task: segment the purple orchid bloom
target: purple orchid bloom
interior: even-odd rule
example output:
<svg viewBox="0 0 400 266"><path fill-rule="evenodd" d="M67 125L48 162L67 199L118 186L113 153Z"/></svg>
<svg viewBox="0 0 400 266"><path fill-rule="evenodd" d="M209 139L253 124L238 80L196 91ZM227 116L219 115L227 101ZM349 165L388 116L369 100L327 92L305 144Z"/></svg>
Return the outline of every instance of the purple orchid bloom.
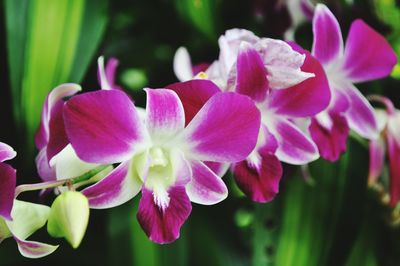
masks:
<svg viewBox="0 0 400 266"><path fill-rule="evenodd" d="M64 98L70 97L81 91L81 87L77 84L62 84L50 92L45 101L43 108L41 123L35 139L37 148L40 150L36 160L39 174L43 180L65 179L78 176L98 166L98 164L93 164L87 163L79 159L69 142L65 133L64 122L62 112L64 105ZM114 58L110 58L104 68L104 59L102 56L98 58L98 81L102 90L118 89L123 90L115 82L116 69L118 65L118 60Z"/></svg>
<svg viewBox="0 0 400 266"><path fill-rule="evenodd" d="M44 243L35 241L27 240L32 234L45 225L48 219L50 208L47 206L13 199L13 206L10 215L13 218L10 220L0 215L0 243L7 238L13 238L16 242L21 255L28 258L40 258L48 255L54 252L58 247L58 245L51 245Z"/></svg>
<svg viewBox="0 0 400 266"><path fill-rule="evenodd" d="M234 164L232 168L234 172L236 181L241 189L254 201L267 202L273 199L278 192L279 182L282 175L282 167L280 161L292 164L304 164L319 158L317 148L310 138L302 132L294 122L295 119L313 116L326 108L330 99L330 93L327 79L322 67L316 59L299 47L295 46L297 58L302 57L301 68L292 72L312 73L316 76L304 81L300 79L299 84L280 82L279 75L270 75L265 66L266 58L279 56L275 54L269 56L267 49L260 51L257 46L253 47L250 43L239 40L235 41L231 38L232 50L238 49L235 62L229 62L225 65L231 65L236 68L227 72L236 74L230 77L228 87L232 87L239 93L251 97L261 112L262 122L256 147L250 155L244 161ZM186 116L186 121L190 121L205 102L220 89L209 80L194 80L189 83L177 83L168 87L176 92L182 100ZM273 46L265 46L271 48L271 53L286 51L288 53L295 53L285 42L273 42ZM272 65L268 68L274 70L279 69L279 63L275 69ZM271 88L271 83L280 90ZM296 68L300 64L295 60ZM292 86L286 89L281 89L286 86ZM283 47L276 47L280 43ZM247 39L252 39L247 34ZM232 54L227 52L221 54Z"/></svg>
<svg viewBox="0 0 400 266"><path fill-rule="evenodd" d="M216 84L224 91L233 91L236 72L236 61L239 51L240 45L244 42L252 46L260 53L265 70L265 74L268 75L269 85L272 89L282 89L290 87L299 83L313 76L312 73L302 72L300 68L302 66L305 57L292 49L290 45L280 40L265 38L260 38L250 31L242 29L233 29L225 31L227 32L218 39L220 50L219 59L215 61L204 71L207 75L207 78L211 80ZM178 50L174 59L174 66L179 66L174 68L176 76L182 81L189 80L192 67L188 53ZM192 74L191 78L195 77Z"/></svg>
<svg viewBox="0 0 400 266"><path fill-rule="evenodd" d="M236 77L235 88L236 92L250 96L256 103L260 110L262 119L262 129L259 134L259 138L256 148L246 160L233 166L236 182L249 197L258 202L267 202L273 199L278 192L279 184L282 173L281 162L298 165L302 165L315 160L319 157L317 148L311 139L294 123L295 119L313 116L326 108L330 99L330 93L328 83L324 72L319 62L307 52L298 47L294 48L306 58L301 67L301 71L316 75L304 81L300 80L296 86L289 82L289 88L278 90L271 88L271 79L266 75L261 53L245 42L240 49L236 64ZM264 53L268 53L267 48Z"/></svg>
<svg viewBox="0 0 400 266"><path fill-rule="evenodd" d="M47 96L43 105L40 126L35 137L35 144L39 151L36 159L36 163L39 175L44 181L57 180L66 179L79 176L99 165L87 163L79 159L69 142L65 132L63 115L64 99L72 96L81 91L80 85L71 83L67 83L54 88ZM117 89L121 89L114 82L116 68L118 64L118 60L112 57L108 62L106 68L104 68L104 58L99 56L98 63L98 80L102 90Z"/></svg>
<svg viewBox="0 0 400 266"><path fill-rule="evenodd" d="M29 258L37 258L45 256L56 250L58 246L54 246L39 242L26 240L30 235L40 228L43 227L47 220L47 216L49 209L47 206L16 200L15 199L16 171L13 167L3 162L12 159L16 156L16 152L8 145L4 143L0 143L0 181L1 185L0 190L0 243L4 240L10 237L14 238L22 255Z"/></svg>
<svg viewBox="0 0 400 266"><path fill-rule="evenodd" d="M179 47L176 52L174 56L173 62L173 66L174 72L178 79L179 80L183 82L183 81L187 81L192 79L198 74L206 70L209 66L209 64L205 63L195 64L197 65L192 65L191 59L188 50L184 47Z"/></svg>
<svg viewBox="0 0 400 266"><path fill-rule="evenodd" d="M15 189L16 183L16 170L12 167L4 162L4 161L12 159L16 156L16 152L8 145L4 143L0 142L0 185L1 183L0 192L0 216L1 216L8 220L11 220L11 212L14 200Z"/></svg>
<svg viewBox="0 0 400 266"><path fill-rule="evenodd" d="M385 154L387 153L389 161L389 171L390 175L389 188L390 207L395 207L400 201L400 167L399 169L400 161L400 110L395 109L392 102L388 98L379 96L372 96L371 99L379 102L385 105L386 110L376 109L375 111L378 118L378 128L380 132L380 137L370 141L370 156L369 179L369 184L374 185L381 174L383 169L385 158Z"/></svg>
<svg viewBox="0 0 400 266"><path fill-rule="evenodd" d="M254 149L260 125L260 114L252 101L248 97L232 93L218 93L212 96L189 123L185 127L185 113L177 94L171 90L163 89L147 89L147 104L145 118L141 119L135 106L126 94L117 90L104 90L77 95L67 102L64 112L67 134L72 145L81 159L87 162L100 164L121 163L116 169L124 170L126 183L124 196L131 198L141 191L142 195L137 216L140 224L150 239L158 243L168 243L178 239L180 228L191 212L191 202L208 205L218 203L227 197L227 189L224 183L203 161L232 163L243 160Z"/></svg>
<svg viewBox="0 0 400 266"><path fill-rule="evenodd" d="M51 91L45 101L42 112L42 117L40 127L36 135L35 142L39 152L36 161L39 176L45 181L53 181L71 179L82 175L100 166L99 164L89 163L80 159L71 145L65 131L63 112L65 104L64 98L72 96L81 90L80 86L76 84L62 84ZM90 208L97 209L101 209L114 207L126 202L126 195L130 196L126 191L128 185L125 181L126 169L122 168L117 168L111 171L109 166L97 174L90 179L73 186L77 189L83 185L93 184L80 191L87 197L89 201ZM115 88L115 86L111 88L103 84L112 84L113 77L109 75L107 76L102 76L100 81L103 85L102 89L107 90ZM102 69L101 64L98 69Z"/></svg>
<svg viewBox="0 0 400 266"><path fill-rule="evenodd" d="M90 170L93 166L83 164L78 167L79 161L70 145L65 132L63 116L62 112L64 104L64 98L69 97L81 91L81 87L76 84L62 84L51 91L46 98L43 106L40 126L35 137L35 144L39 151L39 152L36 158L36 163L39 175L44 181L68 178L78 176L86 171ZM56 162L61 158L67 157L58 155L64 150L66 151L62 152L69 158L77 158L76 160L70 159L68 165L64 169L68 171L66 172L58 170L58 175L56 172L57 167L64 164ZM70 167L72 161L77 162L74 167Z"/></svg>
<svg viewBox="0 0 400 266"><path fill-rule="evenodd" d="M361 20L356 20L352 24L344 47L339 22L325 5L317 4L315 11L313 21L314 40L312 53L322 64L327 74L332 95L332 99L328 108L313 118L309 130L313 139L318 146L321 156L327 160L334 161L345 151L349 128L353 130L361 136L371 140L378 137L377 122L371 105L353 84L378 79L388 76L398 60L393 50L385 39Z"/></svg>
<svg viewBox="0 0 400 266"><path fill-rule="evenodd" d="M105 90L114 89L123 90L120 86L115 83L116 70L118 66L119 62L116 58L110 58L107 62L106 66L104 68L104 58L105 57L101 56L98 59L98 80L102 89Z"/></svg>

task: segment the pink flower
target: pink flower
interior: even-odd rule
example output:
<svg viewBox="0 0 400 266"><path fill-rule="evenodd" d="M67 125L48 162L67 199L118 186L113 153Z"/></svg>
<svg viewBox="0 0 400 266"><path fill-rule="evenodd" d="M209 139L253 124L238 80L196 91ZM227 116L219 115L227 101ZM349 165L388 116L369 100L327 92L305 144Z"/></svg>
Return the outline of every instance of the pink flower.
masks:
<svg viewBox="0 0 400 266"><path fill-rule="evenodd" d="M325 109L329 103L330 95L328 84L324 71L318 61L307 52L297 46L293 48L284 42L270 39L259 39L250 32L243 30L232 30L220 38L220 45L221 49L219 61L215 62L207 71L215 82L226 82L225 88L250 97L261 112L261 126L256 147L246 159L232 166L236 181L241 189L254 201L265 202L272 200L278 192L279 182L282 175L281 161L297 165L305 164L319 158L318 149L313 142L293 121L299 118L310 117ZM176 92L182 100L186 113L194 116L197 111L211 96L219 91L218 87L208 80L194 80L189 83L177 83L168 87ZM217 65L220 71L209 70ZM218 76L217 72L228 75ZM190 115L187 120L191 119Z"/></svg>
<svg viewBox="0 0 400 266"><path fill-rule="evenodd" d="M315 11L313 21L314 40L312 53L322 64L327 75L332 95L329 107L312 119L310 130L311 136L318 146L321 156L328 160L335 161L346 148L346 142L350 128L363 137L370 139L378 138L378 130L376 118L370 104L353 84L377 79L388 76L398 60L393 50L385 39L361 20L357 20L352 23L345 45L344 45L339 23L329 9L325 5L317 4Z"/></svg>
<svg viewBox="0 0 400 266"><path fill-rule="evenodd" d="M260 124L260 114L250 98L233 93L217 93L209 98L190 122L185 123L186 113L176 93L166 89L146 89L147 99L145 118L140 118L137 110L128 96L119 90L101 90L76 96L67 102L64 112L64 116L67 135L78 156L83 160L90 163L103 164L121 163L116 169L124 173L123 180L125 193L118 195L130 199L141 191L142 195L137 216L142 227L151 240L158 243L167 243L176 240L179 236L180 228L191 212L191 202L208 205L218 203L227 197L227 189L221 178L214 173L204 162L232 163L242 160L252 151L256 143ZM109 190L115 189L110 185Z"/></svg>
<svg viewBox="0 0 400 266"><path fill-rule="evenodd" d="M400 199L400 119L400 110L395 109L391 101L385 97L377 96L372 96L371 99L381 102L386 106L386 110L379 109L375 110L376 114L379 119L378 128L380 132L379 138L370 141L370 156L369 179L369 184L372 185L376 183L378 178L382 172L385 160L386 153L389 161L389 171L390 175L389 186L390 206L394 207L399 203Z"/></svg>

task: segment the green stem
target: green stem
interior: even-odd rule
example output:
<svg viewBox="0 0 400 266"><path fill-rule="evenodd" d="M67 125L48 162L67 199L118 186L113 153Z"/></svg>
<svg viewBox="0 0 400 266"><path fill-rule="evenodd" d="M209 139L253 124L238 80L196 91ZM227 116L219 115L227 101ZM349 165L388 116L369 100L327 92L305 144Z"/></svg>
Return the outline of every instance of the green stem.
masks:
<svg viewBox="0 0 400 266"><path fill-rule="evenodd" d="M74 185L75 184L76 184L87 180L96 175L104 170L110 166L108 165L101 165L87 172L80 176L76 177L72 179Z"/></svg>
<svg viewBox="0 0 400 266"><path fill-rule="evenodd" d="M16 198L23 192L31 191L40 190L48 188L52 188L65 185L69 182L73 184L75 184L88 180L102 171L109 167L108 165L101 165L87 172L80 176L73 178L61 180L49 181L39 183L31 184L26 184L20 185L16 188L15 193L15 198Z"/></svg>
<svg viewBox="0 0 400 266"><path fill-rule="evenodd" d="M20 185L16 188L15 193L15 198L16 198L23 192L39 190L61 186L68 182L70 180L68 179L64 180L50 181L32 184L26 184Z"/></svg>

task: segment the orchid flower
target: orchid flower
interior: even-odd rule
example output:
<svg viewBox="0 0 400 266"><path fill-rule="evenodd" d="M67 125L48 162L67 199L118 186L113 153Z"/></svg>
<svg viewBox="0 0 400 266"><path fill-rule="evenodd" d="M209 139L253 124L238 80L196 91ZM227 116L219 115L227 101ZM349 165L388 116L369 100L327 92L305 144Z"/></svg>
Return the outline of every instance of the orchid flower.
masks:
<svg viewBox="0 0 400 266"><path fill-rule="evenodd" d="M12 159L16 156L16 152L8 145L4 143L0 143L0 200L0 243L4 240L11 237L15 240L22 255L29 258L37 258L45 256L55 251L58 246L54 246L43 243L26 240L29 236L39 229L44 226L47 220L49 209L47 206L16 200L15 201L16 170L3 161Z"/></svg>
<svg viewBox="0 0 400 266"><path fill-rule="evenodd" d="M217 93L210 98L186 127L184 109L176 93L166 89L146 89L147 99L145 120L140 119L138 112L130 99L125 93L115 90L91 92L76 96L68 101L64 110L67 134L72 145L81 159L88 162L101 164L122 163L116 168L125 173L124 184L125 193L121 197L132 198L141 191L142 195L137 216L140 224L150 239L158 243L167 243L176 240L179 236L180 228L191 212L191 202L208 205L218 203L227 197L227 189L224 183L203 161L232 163L243 160L255 146L260 125L260 113L248 97L231 93Z"/></svg>
<svg viewBox="0 0 400 266"><path fill-rule="evenodd" d="M226 31L225 35L221 36L218 41L220 49L219 59L211 64L205 71L207 77L215 83L224 91L232 91L234 88L236 66L235 66L240 47L242 43L247 43L259 52L264 68L265 76L268 76L269 86L272 89L284 89L297 84L313 76L313 74L301 71L300 67L302 66L305 56L296 52L285 42L278 40L266 38L259 38L251 32L243 29L232 29ZM188 55L182 57L177 53L174 60L175 64L182 66L175 72L178 77L183 77L186 68L186 74L189 65L184 63L185 59L190 62L190 57L188 60Z"/></svg>
<svg viewBox="0 0 400 266"><path fill-rule="evenodd" d="M278 192L278 187L282 172L281 161L292 164L300 165L313 161L319 157L317 148L310 138L302 132L294 122L296 118L313 116L326 108L330 99L330 93L328 83L322 67L309 53L296 46L294 49L284 42L266 39L257 42L257 38L248 31L230 31L227 37L221 37L220 40L228 50L221 51L224 66L231 66L235 68L229 70L229 76L226 87L233 88L237 92L251 97L261 112L262 122L256 147L246 160L233 165L233 169L238 186L254 201L265 202L272 200ZM187 121L191 119L205 102L213 95L219 91L216 85L206 85L212 81L202 80L194 80L186 85L179 83L167 87L177 92L183 103ZM243 40L255 40L255 45ZM305 77L316 76L305 80ZM291 66L292 70L287 71Z"/></svg>
<svg viewBox="0 0 400 266"><path fill-rule="evenodd" d="M265 76L260 53L252 47L246 44L242 44L236 63L237 73L235 91L250 96L255 102L260 110L262 119L262 129L259 133L259 137L256 148L246 160L233 166L235 179L241 189L252 199L259 202L267 202L273 199L278 192L280 179L282 175L281 162L297 165L303 165L315 160L319 157L316 145L294 122L297 118L309 117L314 115L326 108L330 99L330 94L327 80L321 65L307 52L298 47L294 47L306 59L301 67L301 71L314 74L314 76L304 81L298 81L298 85L288 84L290 88L278 90L269 87L270 82L269 78ZM269 50L265 50L266 55Z"/></svg>
<svg viewBox="0 0 400 266"><path fill-rule="evenodd" d="M105 57L101 56L98 59L98 79L102 90L116 89L123 90L120 86L115 83L116 69L118 67L119 61L115 58L110 58L107 62L106 66L104 66L104 58Z"/></svg>
<svg viewBox="0 0 400 266"><path fill-rule="evenodd" d="M378 128L380 132L380 137L370 141L370 156L369 179L369 184L372 185L376 184L378 178L381 174L383 169L386 153L389 160L389 171L390 175L389 188L390 207L395 207L400 201L400 167L399 169L400 161L400 110L395 109L392 102L388 98L380 96L372 96L370 99L384 104L387 110L377 109L375 111L378 118Z"/></svg>
<svg viewBox="0 0 400 266"><path fill-rule="evenodd" d="M6 219L11 220L11 212L14 200L15 189L16 183L16 170L12 167L4 162L4 161L12 159L16 156L16 152L14 151L12 147L4 143L0 142L0 185L1 183L0 192L0 215Z"/></svg>
<svg viewBox="0 0 400 266"><path fill-rule="evenodd" d="M35 139L36 145L40 151L36 159L37 166L39 174L44 181L55 181L49 183L57 185L57 181L78 178L88 172L101 167L99 164L88 163L80 159L71 145L65 131L63 112L65 102L64 98L73 96L82 89L78 84L62 84L50 92L46 99L43 107L41 123ZM80 183L75 186L87 185L89 183L97 182L81 191L88 199L90 207L95 209L112 208L125 202L123 194L125 193L123 179L126 174L125 169L118 168L110 172L109 168L106 168L98 173L89 180L85 179ZM103 58L99 57L99 80L102 90L109 90L115 88L114 79L116 60L114 59L107 64L108 71L104 71ZM44 188L50 184L43 184ZM35 187L41 187L38 183ZM112 88L109 84L113 84Z"/></svg>
<svg viewBox="0 0 400 266"><path fill-rule="evenodd" d="M47 189L46 191L57 187L56 192L68 192L69 189L75 190L85 185L91 185L78 192L74 193L79 197L64 197L64 195L71 195L71 193L63 193L54 200L59 203L51 207L51 214L56 212L52 208L60 208L56 206L63 206L63 210L56 213L64 214L63 219L56 215L50 215L51 226L49 231L51 235L58 237L64 236L71 244L75 248L79 245L84 235L89 215L89 208L101 209L114 207L127 201L124 198L125 189L123 177L127 174L119 169L112 170L112 166L88 163L83 161L77 156L66 135L63 116L64 98L72 96L81 90L80 86L76 84L63 84L51 91L45 101L43 109L41 122L39 130L36 136L36 145L40 151L36 160L39 174L45 182L37 184L22 185L22 191L27 190ZM109 74L106 76L100 74L100 81L103 90L113 89L109 85L114 78ZM72 212L67 210L71 207L71 203L65 204L63 198L70 199L80 199L72 202ZM82 210L86 209L86 211L76 212L78 207L78 203L82 203ZM103 65L99 64L99 72L104 71ZM69 228L74 224L83 224L83 227L76 226ZM111 61L114 67L116 61ZM65 215L70 212L74 215ZM109 71L107 73L115 73Z"/></svg>
<svg viewBox="0 0 400 266"><path fill-rule="evenodd" d="M363 137L371 140L378 137L378 124L371 105L353 84L378 79L388 76L398 60L393 50L384 38L361 20L357 20L352 23L345 45L344 45L340 27L338 21L325 5L317 4L315 11L313 21L314 40L312 50L312 54L321 62L327 75L332 95L329 107L311 120L310 133L313 139L318 146L321 156L334 162L346 148L346 142L350 128Z"/></svg>
<svg viewBox="0 0 400 266"><path fill-rule="evenodd" d="M35 138L35 142L39 152L36 162L39 175L44 181L64 179L79 176L98 166L97 164L92 164L84 162L78 158L68 140L65 132L62 112L64 105L64 98L72 96L81 91L81 87L77 84L70 83L61 85L52 90L46 98L43 106L40 126ZM121 89L115 82L116 67L118 66L118 60L114 58L110 58L107 63L106 67L104 67L104 59L101 55L98 60L98 79L102 90Z"/></svg>
<svg viewBox="0 0 400 266"><path fill-rule="evenodd" d="M180 81L187 81L193 79L197 74L206 70L209 66L209 64L205 63L201 63L196 65L192 65L191 59L188 51L187 48L183 47L179 47L176 52L174 56L173 63L173 69L175 74Z"/></svg>
<svg viewBox="0 0 400 266"><path fill-rule="evenodd" d="M285 0L281 2L286 2L287 8L290 15L291 21L291 25L286 31L284 34L284 39L288 41L289 40L294 40L295 38L295 32L299 25L300 25L307 20L311 20L313 16L314 8L314 6L310 0Z"/></svg>
<svg viewBox="0 0 400 266"><path fill-rule="evenodd" d="M76 155L69 142L65 132L63 115L62 111L64 106L64 98L69 97L81 91L81 87L76 84L62 84L51 91L45 100L42 112L40 127L35 137L35 142L39 152L36 161L39 176L45 181L65 179L78 176L96 167L98 165L88 164L80 160Z"/></svg>
<svg viewBox="0 0 400 266"><path fill-rule="evenodd" d="M12 220L9 220L3 216L0 216L0 243L6 239L12 237L16 242L21 255L28 258L40 258L48 255L54 252L59 247L35 241L25 240L35 232L46 224L49 215L50 209L48 206L22 201L14 200L12 210L10 214Z"/></svg>
<svg viewBox="0 0 400 266"><path fill-rule="evenodd" d="M41 124L35 139L37 147L40 151L36 159L38 171L43 180L51 182L42 185L44 187L60 184L64 185L66 184L58 181L73 179L77 179L86 173L93 171L97 173L89 179L85 178L80 182L74 184L76 188L91 183L95 183L81 191L89 200L90 208L101 209L114 207L126 202L124 195L126 195L123 176L127 175L124 169L118 168L110 171L110 167L105 167L95 163L89 163L82 160L77 156L75 151L69 142L65 129L63 111L65 104L64 98L74 95L82 89L78 84L64 84L57 87L51 91L45 101L42 113ZM111 75L100 75L100 81L103 91L112 89L106 84L110 84L113 79ZM99 73L104 70L101 59L99 61ZM40 184L35 184L34 187L41 187ZM106 73L114 73L112 70ZM99 168L102 171L94 171ZM60 190L65 190L62 186ZM115 60L113 64L115 67Z"/></svg>

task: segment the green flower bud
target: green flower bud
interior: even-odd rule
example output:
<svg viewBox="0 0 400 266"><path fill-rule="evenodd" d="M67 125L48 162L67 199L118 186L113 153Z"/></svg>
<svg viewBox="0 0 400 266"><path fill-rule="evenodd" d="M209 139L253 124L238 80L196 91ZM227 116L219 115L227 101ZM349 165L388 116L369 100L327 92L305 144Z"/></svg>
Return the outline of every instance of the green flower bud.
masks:
<svg viewBox="0 0 400 266"><path fill-rule="evenodd" d="M87 198L82 193L75 191L66 191L57 197L51 206L50 215L48 220L47 229L50 235L54 237L63 237L70 243L73 248L77 248L80 244L84 236L89 220L89 203Z"/></svg>

